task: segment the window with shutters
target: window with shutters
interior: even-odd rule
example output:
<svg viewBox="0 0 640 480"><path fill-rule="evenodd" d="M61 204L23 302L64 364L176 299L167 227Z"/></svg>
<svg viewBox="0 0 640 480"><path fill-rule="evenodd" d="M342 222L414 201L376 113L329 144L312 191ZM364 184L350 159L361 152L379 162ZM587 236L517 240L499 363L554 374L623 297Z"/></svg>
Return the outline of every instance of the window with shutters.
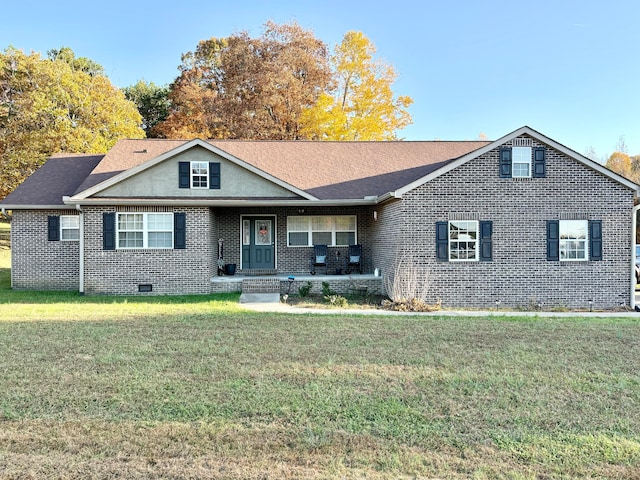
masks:
<svg viewBox="0 0 640 480"><path fill-rule="evenodd" d="M116 224L116 244L118 249L150 248L167 249L173 248L173 234L174 222L172 213L118 213Z"/></svg>
<svg viewBox="0 0 640 480"><path fill-rule="evenodd" d="M61 215L60 218L60 240L65 241L79 241L79 215Z"/></svg>
<svg viewBox="0 0 640 480"><path fill-rule="evenodd" d="M190 162L191 188L208 188L209 168L209 162Z"/></svg>
<svg viewBox="0 0 640 480"><path fill-rule="evenodd" d="M493 222L489 220L454 220L450 221L436 221L436 258L440 261L471 261L490 262L493 258Z"/></svg>
<svg viewBox="0 0 640 480"><path fill-rule="evenodd" d="M449 261L474 260L479 260L479 255L478 241L479 233L479 221L450 221L448 226L449 238Z"/></svg>
<svg viewBox="0 0 640 480"><path fill-rule="evenodd" d="M588 244L588 220L561 220L559 223L559 247L560 261L583 261L589 259Z"/></svg>
<svg viewBox="0 0 640 480"><path fill-rule="evenodd" d="M190 162L178 162L178 187L182 189L221 189L221 164L217 162L194 161Z"/></svg>
<svg viewBox="0 0 640 480"><path fill-rule="evenodd" d="M599 261L603 260L603 227L602 220L547 220L547 260L552 261Z"/></svg>
<svg viewBox="0 0 640 480"><path fill-rule="evenodd" d="M512 147L501 147L499 150L499 174L500 178L514 178L518 179L535 178L546 178L546 147L533 147L531 139L523 138L515 138Z"/></svg>

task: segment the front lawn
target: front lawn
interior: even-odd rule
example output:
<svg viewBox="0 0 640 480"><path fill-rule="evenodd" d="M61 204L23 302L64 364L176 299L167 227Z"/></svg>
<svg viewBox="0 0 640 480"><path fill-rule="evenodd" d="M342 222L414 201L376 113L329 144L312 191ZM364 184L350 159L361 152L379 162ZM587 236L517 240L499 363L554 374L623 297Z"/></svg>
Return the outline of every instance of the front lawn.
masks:
<svg viewBox="0 0 640 480"><path fill-rule="evenodd" d="M149 298L80 297L76 294L43 292L38 294L0 291L0 478L319 478L640 478L640 323L633 319L538 319L423 317L296 316L242 312L236 305L237 296Z"/></svg>

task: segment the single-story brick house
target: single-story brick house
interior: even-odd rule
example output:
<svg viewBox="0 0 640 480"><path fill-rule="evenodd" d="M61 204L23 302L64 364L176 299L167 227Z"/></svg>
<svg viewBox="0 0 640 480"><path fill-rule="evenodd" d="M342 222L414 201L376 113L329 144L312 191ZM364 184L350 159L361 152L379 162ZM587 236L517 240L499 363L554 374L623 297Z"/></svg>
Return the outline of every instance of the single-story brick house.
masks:
<svg viewBox="0 0 640 480"><path fill-rule="evenodd" d="M633 304L633 217L638 185L526 126L493 141L310 142L306 141L121 140L105 155L55 155L0 203L1 208L12 211L12 287L18 289L67 289L89 294L203 294L232 288L219 281L218 258L237 266L236 278L255 273L286 277L308 275L314 244L328 244L330 273L344 265L349 244L362 244L362 281L371 281L384 290L384 282L396 269L398 258L411 258L417 280L425 285L427 301L441 300L444 307L513 307L544 303L546 309L552 306L610 308Z"/></svg>

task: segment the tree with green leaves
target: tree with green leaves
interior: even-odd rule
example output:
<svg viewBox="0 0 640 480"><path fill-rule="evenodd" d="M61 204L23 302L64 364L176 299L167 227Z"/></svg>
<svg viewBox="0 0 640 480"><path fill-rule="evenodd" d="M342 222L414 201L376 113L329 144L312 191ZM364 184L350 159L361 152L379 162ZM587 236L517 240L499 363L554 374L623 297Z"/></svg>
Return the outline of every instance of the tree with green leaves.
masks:
<svg viewBox="0 0 640 480"><path fill-rule="evenodd" d="M121 138L144 138L144 131L140 128L141 118L134 104L124 98L124 94L110 83L95 65L89 67L93 74L73 65L73 52L69 51L42 59L38 53L26 54L13 48L9 48L0 54L0 198L3 198L44 162L48 156L58 152L81 153L105 153Z"/></svg>
<svg viewBox="0 0 640 480"><path fill-rule="evenodd" d="M149 139L158 136L154 127L166 119L169 113L170 102L168 97L169 93L168 87L161 87L152 82L147 82L143 80L139 80L136 84L122 89L126 99L135 103L142 118L142 122L141 126Z"/></svg>
<svg viewBox="0 0 640 480"><path fill-rule="evenodd" d="M397 140L397 131L413 123L407 108L414 102L409 96L395 96L392 86L398 76L392 66L373 58L376 50L371 41L360 32L350 31L345 35L341 44L337 46L331 59L334 75L337 85L335 90L323 93L316 104L302 113L303 135L320 140Z"/></svg>

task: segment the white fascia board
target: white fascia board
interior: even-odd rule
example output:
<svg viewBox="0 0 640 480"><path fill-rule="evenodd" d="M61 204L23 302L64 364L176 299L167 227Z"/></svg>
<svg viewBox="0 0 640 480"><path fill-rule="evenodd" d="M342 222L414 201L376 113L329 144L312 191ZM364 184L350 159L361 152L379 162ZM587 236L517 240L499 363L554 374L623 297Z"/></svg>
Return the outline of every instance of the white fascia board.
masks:
<svg viewBox="0 0 640 480"><path fill-rule="evenodd" d="M618 174L599 163L592 160L551 139L528 127L523 127L529 130L528 134L534 138L553 147L553 148L578 161L584 164L588 167L602 174L636 192L636 195L640 190L640 186L623 176Z"/></svg>
<svg viewBox="0 0 640 480"><path fill-rule="evenodd" d="M4 210L66 210L75 208L75 206L70 204L60 205L40 205L42 204L34 205L29 205L21 204L17 205L7 204L0 204L0 208Z"/></svg>
<svg viewBox="0 0 640 480"><path fill-rule="evenodd" d="M636 192L636 196L640 190L640 186L620 175L612 171L600 164L576 152L527 126L524 126L487 145L462 156L441 168L397 190L395 193L398 198L410 191L488 152L521 135L526 134L535 139L550 146L568 156L582 163L586 166L604 175Z"/></svg>
<svg viewBox="0 0 640 480"><path fill-rule="evenodd" d="M168 159L197 146L201 147L279 186L308 200L317 200L317 198L300 189L281 180L208 143L200 139L194 139L183 144L167 152L137 166L122 172L100 183L73 196L72 198L80 200L85 199L124 180L142 172Z"/></svg>
<svg viewBox="0 0 640 480"><path fill-rule="evenodd" d="M262 200L240 199L227 199L223 200L217 199L156 199L146 198L142 199L132 198L94 198L80 199L73 197L65 197L65 202L71 206L98 206L121 205L142 206L155 205L189 207L201 206L212 207L258 207L273 206L284 207L288 206L295 207L329 206L362 206L375 205L379 202L375 199L368 200L362 199L303 200L288 200L284 199Z"/></svg>

